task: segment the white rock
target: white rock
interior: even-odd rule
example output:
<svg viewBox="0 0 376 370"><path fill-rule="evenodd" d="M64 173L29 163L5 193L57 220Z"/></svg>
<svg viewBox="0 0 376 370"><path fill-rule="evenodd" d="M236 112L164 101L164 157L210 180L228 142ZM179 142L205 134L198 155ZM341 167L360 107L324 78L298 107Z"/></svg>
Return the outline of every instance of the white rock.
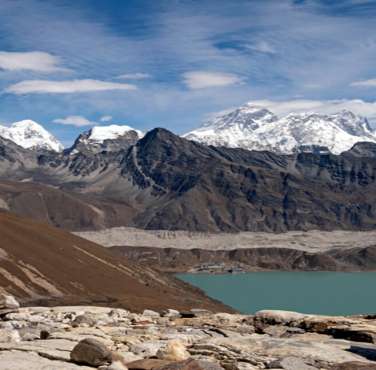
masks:
<svg viewBox="0 0 376 370"><path fill-rule="evenodd" d="M172 309L168 309L164 311L163 314L164 317L173 318L177 318L181 316L179 311Z"/></svg>
<svg viewBox="0 0 376 370"><path fill-rule="evenodd" d="M19 333L17 330L1 329L0 330L0 342L3 343L11 343L20 342L21 340L21 338Z"/></svg>
<svg viewBox="0 0 376 370"><path fill-rule="evenodd" d="M263 321L279 323L283 324L302 320L308 316L300 313L290 311L274 310L262 310L255 313L255 320L260 319Z"/></svg>
<svg viewBox="0 0 376 370"><path fill-rule="evenodd" d="M142 316L150 317L155 318L159 318L160 316L160 314L158 312L146 309L146 310L143 311Z"/></svg>
<svg viewBox="0 0 376 370"><path fill-rule="evenodd" d="M0 294L0 309L17 309L21 306L20 305L18 302L12 295Z"/></svg>
<svg viewBox="0 0 376 370"><path fill-rule="evenodd" d="M181 341L177 340L170 340L165 349L160 349L157 354L157 357L164 360L175 361L183 361L189 358L190 357L190 353L186 350L186 347Z"/></svg>

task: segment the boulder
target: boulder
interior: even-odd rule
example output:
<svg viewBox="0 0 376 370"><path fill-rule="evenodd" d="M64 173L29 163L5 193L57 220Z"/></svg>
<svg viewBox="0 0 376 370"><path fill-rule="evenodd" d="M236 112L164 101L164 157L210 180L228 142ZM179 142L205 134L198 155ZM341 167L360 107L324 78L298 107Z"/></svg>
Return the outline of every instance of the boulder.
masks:
<svg viewBox="0 0 376 370"><path fill-rule="evenodd" d="M185 345L179 340L173 340L169 341L166 347L162 349L160 349L157 353L157 357L164 360L177 361L182 361L186 360L190 357L190 353L187 350Z"/></svg>
<svg viewBox="0 0 376 370"><path fill-rule="evenodd" d="M7 313L16 311L19 309L20 305L16 299L11 295L4 294L0 294L0 313L4 314Z"/></svg>
<svg viewBox="0 0 376 370"><path fill-rule="evenodd" d="M111 352L103 343L95 339L87 338L80 341L73 349L70 355L71 360L79 364L84 364L94 366L98 366L107 364L111 363L112 359Z"/></svg>
<svg viewBox="0 0 376 370"><path fill-rule="evenodd" d="M72 322L72 327L86 326L90 327L95 326L96 322L96 321L92 316L85 314L81 314L83 315L78 315Z"/></svg>
<svg viewBox="0 0 376 370"><path fill-rule="evenodd" d="M49 338L50 336L50 332L47 330L41 330L40 333L40 339L45 340Z"/></svg>

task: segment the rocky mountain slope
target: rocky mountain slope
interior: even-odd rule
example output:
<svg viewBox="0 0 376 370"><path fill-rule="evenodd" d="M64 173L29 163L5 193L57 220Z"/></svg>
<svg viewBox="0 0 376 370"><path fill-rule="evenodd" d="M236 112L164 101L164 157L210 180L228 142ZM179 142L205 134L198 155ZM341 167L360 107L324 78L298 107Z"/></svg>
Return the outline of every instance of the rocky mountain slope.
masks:
<svg viewBox="0 0 376 370"><path fill-rule="evenodd" d="M198 290L171 277L163 275L145 267L138 267L135 263L130 264L124 258L115 258L104 248L59 229L12 215L8 213L0 213L0 284L1 290L14 295L23 302L29 304L100 304L131 309L136 311L148 308L161 309L171 307L186 309L194 307L203 307L219 310L230 310L223 305L208 298ZM159 299L163 294L164 300Z"/></svg>
<svg viewBox="0 0 376 370"><path fill-rule="evenodd" d="M167 310L161 314L147 309L140 315L121 309L113 309L106 307L33 307L16 309L13 304L12 309L5 310L0 319L1 330L0 345L0 369L39 370L43 369L80 370L98 369L105 370L221 370L229 369L240 370L274 369L287 370L375 370L376 334L376 323L373 315L351 317L310 315L293 312L265 310L249 315L218 313L202 310L193 310L186 312ZM10 297L6 297L8 303L15 303Z"/></svg>
<svg viewBox="0 0 376 370"><path fill-rule="evenodd" d="M333 153L338 154L350 149L355 143L367 141L376 142L376 136L369 126L367 119L356 115L349 111L344 111L330 115L311 113L289 114L281 119L265 108L256 106L249 103L230 112L219 116L203 125L203 126L184 135L185 138L210 145L234 148L238 147L250 150L267 150L279 153L289 154L302 148L326 147Z"/></svg>
<svg viewBox="0 0 376 370"><path fill-rule="evenodd" d="M367 230L376 228L376 211L372 199L376 189L376 144L368 142L356 144L352 149L341 154L300 152L289 155L284 155L268 152L206 146L180 137L164 129L154 129L132 145L113 151L62 153L28 151L4 139L0 153L0 179L36 182L49 185L69 193L97 200L93 205L100 211L104 211L101 204L119 204L123 218L123 224L107 222L105 226L132 226L149 229L164 229L206 231L276 231L320 229L325 230L341 229L356 230Z"/></svg>
<svg viewBox="0 0 376 370"><path fill-rule="evenodd" d="M9 181L4 180L0 182L0 209L9 211L17 215L31 218L37 221L48 223L61 228L71 230L93 230L104 229L115 225L119 226L130 220L134 211L132 207L124 203L101 199L101 197L91 196L74 192L69 192L47 185L40 183Z"/></svg>
<svg viewBox="0 0 376 370"><path fill-rule="evenodd" d="M58 152L63 150L63 145L51 134L46 130L39 124L34 121L30 120L23 120L18 122L13 123L10 127L0 126L0 137L10 140L22 147L27 149L48 150Z"/></svg>

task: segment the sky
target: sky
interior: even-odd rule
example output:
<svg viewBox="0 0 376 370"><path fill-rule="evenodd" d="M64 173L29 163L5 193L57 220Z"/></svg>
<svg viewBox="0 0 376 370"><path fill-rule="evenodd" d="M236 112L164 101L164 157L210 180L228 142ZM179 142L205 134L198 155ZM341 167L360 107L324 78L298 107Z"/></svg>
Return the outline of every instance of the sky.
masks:
<svg viewBox="0 0 376 370"><path fill-rule="evenodd" d="M0 0L0 122L6 125L22 119L32 119L40 123L68 147L77 135L95 125L124 124L146 131L155 127L164 127L180 135L195 128L215 113L252 101L262 103L278 114L307 110L329 113L345 108L366 116L376 125L376 0L124 0Z"/></svg>

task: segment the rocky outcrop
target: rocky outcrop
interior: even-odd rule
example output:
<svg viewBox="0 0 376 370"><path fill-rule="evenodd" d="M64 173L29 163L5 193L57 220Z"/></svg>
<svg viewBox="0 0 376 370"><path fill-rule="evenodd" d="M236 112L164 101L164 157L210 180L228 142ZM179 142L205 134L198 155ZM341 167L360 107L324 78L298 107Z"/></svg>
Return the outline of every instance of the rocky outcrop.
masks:
<svg viewBox="0 0 376 370"><path fill-rule="evenodd" d="M334 317L310 315L281 311L261 311L253 315L229 314L198 310L179 312L174 317L150 313L136 314L126 310L101 307L72 306L68 307L38 307L20 308L17 312L5 314L0 320L1 330L14 335L0 336L0 369L38 370L45 368L68 370L98 369L105 370L245 370L267 369L306 370L370 370L376 367L376 319L367 316L347 317ZM83 322L79 326L72 324L82 315L91 316L96 323L95 327ZM48 332L50 336L40 339L40 331Z"/></svg>

